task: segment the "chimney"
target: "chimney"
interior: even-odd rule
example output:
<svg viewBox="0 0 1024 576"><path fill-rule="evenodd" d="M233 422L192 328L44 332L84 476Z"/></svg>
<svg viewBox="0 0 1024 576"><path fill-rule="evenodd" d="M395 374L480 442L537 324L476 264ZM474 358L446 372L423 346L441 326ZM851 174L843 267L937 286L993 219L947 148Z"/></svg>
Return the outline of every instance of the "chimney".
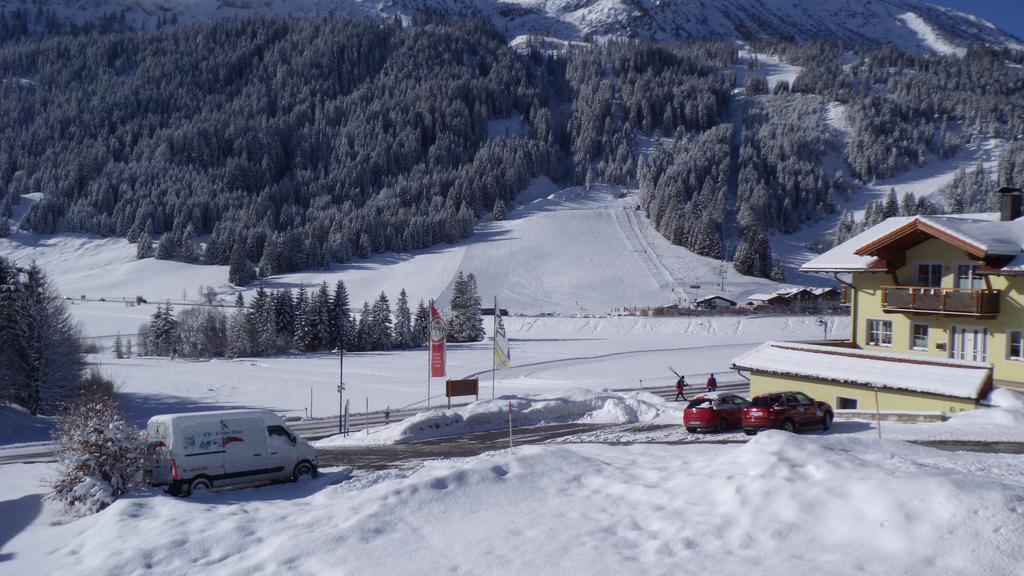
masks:
<svg viewBox="0 0 1024 576"><path fill-rule="evenodd" d="M1011 187L1002 187L997 191L1000 195L1000 221L1012 221L1022 216L1022 209L1024 189Z"/></svg>

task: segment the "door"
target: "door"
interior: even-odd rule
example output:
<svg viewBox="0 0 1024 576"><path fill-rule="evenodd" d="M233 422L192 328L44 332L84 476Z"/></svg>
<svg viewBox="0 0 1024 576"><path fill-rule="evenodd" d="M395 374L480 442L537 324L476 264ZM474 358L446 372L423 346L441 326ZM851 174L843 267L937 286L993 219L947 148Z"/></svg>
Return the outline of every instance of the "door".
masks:
<svg viewBox="0 0 1024 576"><path fill-rule="evenodd" d="M225 477L233 482L245 482L257 480L266 474L267 462L267 436L262 418L229 418L220 420L221 441L225 454Z"/></svg>
<svg viewBox="0 0 1024 576"><path fill-rule="evenodd" d="M295 438L283 426L277 425L267 426L267 443L268 457L267 462L268 472L276 476L290 476L296 460Z"/></svg>
<svg viewBox="0 0 1024 576"><path fill-rule="evenodd" d="M951 326L950 331L950 357L954 359L984 362L988 360L988 328L965 326Z"/></svg>

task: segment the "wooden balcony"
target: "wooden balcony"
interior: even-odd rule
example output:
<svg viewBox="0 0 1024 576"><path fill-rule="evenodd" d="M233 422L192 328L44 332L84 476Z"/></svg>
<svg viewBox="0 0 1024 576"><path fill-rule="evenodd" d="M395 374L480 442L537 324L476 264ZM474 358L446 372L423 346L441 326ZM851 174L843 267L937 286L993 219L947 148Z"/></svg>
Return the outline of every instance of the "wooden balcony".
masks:
<svg viewBox="0 0 1024 576"><path fill-rule="evenodd" d="M999 314L1001 291L986 289L966 289L900 286L882 286L882 307L885 312L909 312L981 317L993 317Z"/></svg>

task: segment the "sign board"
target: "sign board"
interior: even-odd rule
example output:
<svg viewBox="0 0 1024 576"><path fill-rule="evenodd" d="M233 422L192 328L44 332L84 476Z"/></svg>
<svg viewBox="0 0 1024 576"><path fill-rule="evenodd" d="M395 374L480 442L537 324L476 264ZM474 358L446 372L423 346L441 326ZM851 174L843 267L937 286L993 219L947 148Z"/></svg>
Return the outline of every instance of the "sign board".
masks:
<svg viewBox="0 0 1024 576"><path fill-rule="evenodd" d="M690 290L691 289L700 289L701 287L701 285L697 284L693 284L689 285Z"/></svg>
<svg viewBox="0 0 1024 576"><path fill-rule="evenodd" d="M446 381L446 395L448 398L449 408L451 408L451 399L455 396L464 396L473 395L479 398L479 394L478 379L474 378L473 379L449 380Z"/></svg>

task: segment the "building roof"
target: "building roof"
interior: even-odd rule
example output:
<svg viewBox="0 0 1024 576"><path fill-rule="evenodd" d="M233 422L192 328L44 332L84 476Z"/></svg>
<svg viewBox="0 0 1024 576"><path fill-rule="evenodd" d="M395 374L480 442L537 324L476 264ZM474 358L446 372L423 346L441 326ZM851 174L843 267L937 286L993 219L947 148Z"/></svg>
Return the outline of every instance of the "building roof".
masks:
<svg viewBox="0 0 1024 576"><path fill-rule="evenodd" d="M708 295L695 300L695 303L700 303L707 302L712 300L716 300L716 299L725 301L730 303L736 306L736 302L723 296L719 295Z"/></svg>
<svg viewBox="0 0 1024 576"><path fill-rule="evenodd" d="M980 259L985 260L990 272L1007 273L1024 272L1024 219L1001 221L997 212L980 214L902 217L889 218L828 251L812 259L800 268L805 272L853 272L884 268L886 253L902 253L914 245L930 238L937 238L959 247Z"/></svg>
<svg viewBox="0 0 1024 576"><path fill-rule="evenodd" d="M960 361L870 351L834 346L779 342L767 342L733 360L732 368L770 374L811 378L846 384L854 384L877 388L904 390L961 398L978 399L991 381L992 365L988 363Z"/></svg>

